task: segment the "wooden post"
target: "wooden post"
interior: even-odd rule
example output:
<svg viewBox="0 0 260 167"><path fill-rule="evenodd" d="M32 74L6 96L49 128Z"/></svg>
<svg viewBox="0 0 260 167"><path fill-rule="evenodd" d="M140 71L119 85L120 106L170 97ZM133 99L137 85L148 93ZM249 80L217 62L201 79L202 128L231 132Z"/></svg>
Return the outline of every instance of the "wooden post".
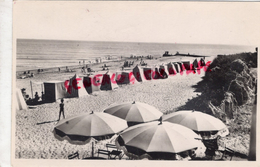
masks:
<svg viewBox="0 0 260 167"><path fill-rule="evenodd" d="M31 88L32 98L33 100L33 93L32 82L30 81Z"/></svg>

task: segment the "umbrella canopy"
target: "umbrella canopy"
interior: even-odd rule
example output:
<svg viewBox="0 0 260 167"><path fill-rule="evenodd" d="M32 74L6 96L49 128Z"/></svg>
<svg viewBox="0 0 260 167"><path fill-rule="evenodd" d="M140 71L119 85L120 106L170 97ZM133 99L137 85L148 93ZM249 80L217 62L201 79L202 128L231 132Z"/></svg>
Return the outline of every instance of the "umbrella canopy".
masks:
<svg viewBox="0 0 260 167"><path fill-rule="evenodd" d="M158 110L154 107L144 103L138 102L125 102L127 103L116 104L118 105L113 105L104 110L105 113L108 113L118 117L124 119L128 122L136 122L140 123L147 122L155 120L157 120L164 114Z"/></svg>
<svg viewBox="0 0 260 167"><path fill-rule="evenodd" d="M198 147L198 141L194 138L200 138L196 133L189 129L181 125L176 124L167 122L162 122L155 121L147 123L141 124L130 127L120 134L120 136L123 140L125 146L135 147L142 150L146 152L156 152L173 153L177 153L192 149Z"/></svg>
<svg viewBox="0 0 260 167"><path fill-rule="evenodd" d="M70 143L75 144L84 144L88 143L90 138L92 137L98 140L103 139L99 137L106 136L111 136L127 128L127 122L124 120L116 117L109 114L100 112L95 113L91 112L93 113L86 113L82 114L62 120L58 123L54 129L54 134L57 139L62 140L67 139Z"/></svg>
<svg viewBox="0 0 260 167"><path fill-rule="evenodd" d="M180 111L166 115L163 116L163 121L167 121L172 123L176 123L184 126L198 132L214 131L218 131L223 129L226 128L226 125L220 120L212 116L198 111L194 111L190 110L191 111Z"/></svg>

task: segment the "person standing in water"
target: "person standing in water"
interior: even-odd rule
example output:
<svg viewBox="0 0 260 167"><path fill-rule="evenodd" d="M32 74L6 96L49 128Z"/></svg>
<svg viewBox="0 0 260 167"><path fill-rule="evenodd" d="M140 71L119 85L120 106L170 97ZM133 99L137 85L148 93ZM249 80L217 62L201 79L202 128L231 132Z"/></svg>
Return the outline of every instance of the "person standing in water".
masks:
<svg viewBox="0 0 260 167"><path fill-rule="evenodd" d="M64 102L63 104L64 100L63 98L61 99L60 108L59 117L58 122L60 119L61 114L63 114L63 118L65 119L64 110Z"/></svg>

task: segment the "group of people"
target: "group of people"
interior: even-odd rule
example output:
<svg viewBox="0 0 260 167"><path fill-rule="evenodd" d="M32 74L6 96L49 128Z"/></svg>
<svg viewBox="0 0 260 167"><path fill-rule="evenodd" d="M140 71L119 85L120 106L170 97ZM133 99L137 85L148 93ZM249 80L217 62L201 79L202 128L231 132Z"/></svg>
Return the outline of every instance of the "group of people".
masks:
<svg viewBox="0 0 260 167"><path fill-rule="evenodd" d="M35 92L34 98L30 98L28 94L27 95L26 90L25 88L21 89L22 93L22 94L27 104L38 104L40 101L43 102L46 100L45 97L45 96L44 92L41 92L42 94L43 95L39 96L38 92Z"/></svg>

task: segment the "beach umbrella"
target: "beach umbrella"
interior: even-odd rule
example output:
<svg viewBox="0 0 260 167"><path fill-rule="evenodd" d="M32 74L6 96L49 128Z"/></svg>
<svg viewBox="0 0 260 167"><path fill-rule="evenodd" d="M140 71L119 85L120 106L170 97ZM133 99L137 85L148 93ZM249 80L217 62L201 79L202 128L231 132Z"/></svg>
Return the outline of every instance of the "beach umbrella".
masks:
<svg viewBox="0 0 260 167"><path fill-rule="evenodd" d="M100 112L92 113L94 112L90 113L86 113L75 116L61 120L55 127L53 132L55 137L60 141L65 140L69 141L69 143L74 144L85 144L90 142L91 138L93 138L97 140L100 140L112 137L115 134L127 128L128 127L126 121L117 117L111 115L106 113ZM92 158L93 156L93 146L92 148Z"/></svg>
<svg viewBox="0 0 260 167"><path fill-rule="evenodd" d="M150 105L144 103L138 102L126 102L124 103L118 104L109 106L108 108L103 111L106 113L108 113L117 117L124 119L129 123L140 123L147 122L155 120L157 120L164 114L158 110L154 107Z"/></svg>
<svg viewBox="0 0 260 167"><path fill-rule="evenodd" d="M182 111L178 111L174 113L169 114L162 117L163 121L167 121L173 123L179 124L191 129L197 132L198 132L219 131L225 129L226 129L226 125L220 120L219 119L212 116L198 111L190 110L188 111L184 110ZM222 135L222 137L227 134L228 134L227 129Z"/></svg>
<svg viewBox="0 0 260 167"><path fill-rule="evenodd" d="M198 147L198 140L195 140L201 138L194 132L192 130L181 125L168 122L152 121L154 122L150 122L137 125L131 127L122 132L118 138L121 138L122 141L119 144L126 147L134 148L144 151L141 153L159 153L157 154L164 153L178 153L196 148Z"/></svg>

